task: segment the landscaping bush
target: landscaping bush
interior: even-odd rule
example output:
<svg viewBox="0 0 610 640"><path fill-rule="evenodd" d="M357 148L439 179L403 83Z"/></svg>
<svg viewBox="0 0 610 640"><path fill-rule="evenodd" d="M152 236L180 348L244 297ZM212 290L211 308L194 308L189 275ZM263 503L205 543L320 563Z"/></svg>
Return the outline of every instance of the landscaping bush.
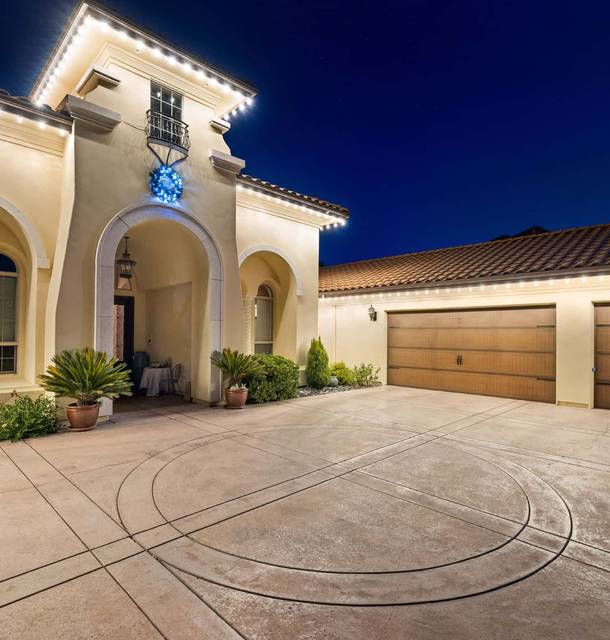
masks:
<svg viewBox="0 0 610 640"><path fill-rule="evenodd" d="M255 403L262 403L281 400L296 397L299 380L299 368L292 360L278 355L266 354L257 354L253 357L260 366L260 370L243 378L248 390L248 402Z"/></svg>
<svg viewBox="0 0 610 640"><path fill-rule="evenodd" d="M339 385L344 386L354 386L356 383L356 377L353 369L348 367L343 361L334 363L331 369L331 375L337 377Z"/></svg>
<svg viewBox="0 0 610 640"><path fill-rule="evenodd" d="M307 358L306 373L306 378L308 385L314 388L319 389L328 385L330 381L330 371L328 355L322 343L320 338L316 339L312 339Z"/></svg>
<svg viewBox="0 0 610 640"><path fill-rule="evenodd" d="M56 412L56 406L54 400L45 396L41 396L35 399L27 396L19 396L12 402L0 405L0 440L10 440L14 441L56 432L58 427Z"/></svg>
<svg viewBox="0 0 610 640"><path fill-rule="evenodd" d="M375 371L372 363L362 363L359 365L354 367L353 371L355 378L355 382L357 386L364 387L374 386L380 383L378 375L380 371L379 367Z"/></svg>

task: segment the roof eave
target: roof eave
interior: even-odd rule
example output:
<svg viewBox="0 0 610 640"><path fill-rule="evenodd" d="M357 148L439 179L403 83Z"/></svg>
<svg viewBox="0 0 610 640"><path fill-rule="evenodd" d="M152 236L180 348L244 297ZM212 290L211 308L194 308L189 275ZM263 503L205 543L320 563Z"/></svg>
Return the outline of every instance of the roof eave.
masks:
<svg viewBox="0 0 610 640"><path fill-rule="evenodd" d="M325 212L329 212L346 220L350 219L350 213L348 209L337 204L328 202L315 197L300 193L268 183L262 180L258 179L243 174L237 176L237 180L256 191L263 193L273 194L276 197L286 200L286 202L295 202Z"/></svg>
<svg viewBox="0 0 610 640"><path fill-rule="evenodd" d="M71 130L73 118L68 114L54 111L49 108L39 107L30 103L25 103L13 96L0 94L0 107L5 111L16 115L20 115L32 119L42 119L54 125L67 130Z"/></svg>
<svg viewBox="0 0 610 640"><path fill-rule="evenodd" d="M605 265L598 267L585 267L572 269L514 274L454 280L444 280L405 284L401 284L373 287L347 289L319 290L319 296L345 297L356 295L368 295L399 292L404 291L433 289L438 288L454 288L464 286L477 286L489 284L501 284L519 282L528 282L536 280L548 280L562 278L581 277L610 274L610 265Z"/></svg>
<svg viewBox="0 0 610 640"><path fill-rule="evenodd" d="M70 38L73 32L90 11L119 24L123 27L162 48L195 65L204 67L242 91L249 97L253 97L257 94L257 90L251 83L231 75L205 60L198 58L168 42L158 36L147 31L99 4L91 2L82 1L72 13L54 47L47 59L30 92L30 99L34 100L36 95L41 89L45 79L58 53Z"/></svg>

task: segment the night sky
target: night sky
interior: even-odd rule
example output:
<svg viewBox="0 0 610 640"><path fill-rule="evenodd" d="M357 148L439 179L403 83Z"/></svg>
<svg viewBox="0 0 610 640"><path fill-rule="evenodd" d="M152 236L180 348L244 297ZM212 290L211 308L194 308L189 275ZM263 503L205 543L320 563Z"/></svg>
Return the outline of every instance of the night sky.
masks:
<svg viewBox="0 0 610 640"><path fill-rule="evenodd" d="M343 204L352 210L348 226L321 235L321 259L327 264L485 240L536 225L552 229L610 221L610 6L607 2L529 1L410 1L332 2L165 0L110 0L104 4L127 18L253 84L260 90L253 109L236 119L228 140L234 154L247 160L246 172L280 185ZM64 0L4 2L0 33L0 87L19 95L26 95L76 3Z"/></svg>

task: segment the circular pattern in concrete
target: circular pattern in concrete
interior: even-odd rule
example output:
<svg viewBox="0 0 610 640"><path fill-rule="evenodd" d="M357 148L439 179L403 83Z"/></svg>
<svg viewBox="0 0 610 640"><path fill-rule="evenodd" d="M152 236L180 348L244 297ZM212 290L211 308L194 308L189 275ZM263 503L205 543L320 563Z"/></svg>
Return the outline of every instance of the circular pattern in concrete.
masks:
<svg viewBox="0 0 610 640"><path fill-rule="evenodd" d="M561 555L571 536L571 516L563 499L548 483L524 467L490 449L380 428L334 429L336 437L349 439L350 457L333 456L323 459L317 446L325 429L318 427L276 427L241 436L219 434L186 442L154 455L134 469L123 482L116 501L120 516L129 533L165 564L212 583L262 596L310 603L355 606L406 605L459 599L495 590L529 577Z"/></svg>

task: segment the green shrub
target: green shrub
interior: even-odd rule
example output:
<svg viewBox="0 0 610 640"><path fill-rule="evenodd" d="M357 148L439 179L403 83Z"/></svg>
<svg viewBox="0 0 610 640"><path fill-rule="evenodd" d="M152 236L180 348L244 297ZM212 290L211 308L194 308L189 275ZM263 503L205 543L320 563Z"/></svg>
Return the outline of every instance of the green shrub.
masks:
<svg viewBox="0 0 610 640"><path fill-rule="evenodd" d="M78 406L82 406L94 404L102 398L116 399L121 395L131 396L133 385L130 380L130 373L125 364L120 362L114 357L109 357L107 353L85 347L81 349L65 350L53 356L52 363L48 367L46 373L40 376L41 385L44 389L61 397L74 398Z"/></svg>
<svg viewBox="0 0 610 640"><path fill-rule="evenodd" d="M330 372L328 355L322 343L320 338L316 339L312 339L307 358L306 373L306 379L309 386L319 389L329 385L330 379Z"/></svg>
<svg viewBox="0 0 610 640"><path fill-rule="evenodd" d="M353 369L349 368L343 361L332 364L334 365L331 368L331 375L337 377L339 385L346 386L354 386L356 383L356 377Z"/></svg>
<svg viewBox="0 0 610 640"><path fill-rule="evenodd" d="M35 399L27 396L19 396L12 402L0 405L0 440L10 440L14 441L56 432L58 427L56 412L56 406L54 400L45 396L41 396Z"/></svg>
<svg viewBox="0 0 610 640"><path fill-rule="evenodd" d="M241 387L245 378L259 373L260 367L254 355L242 353L226 348L221 353L211 357L211 362L220 369L228 380L228 384L231 389Z"/></svg>
<svg viewBox="0 0 610 640"><path fill-rule="evenodd" d="M356 385L362 387L367 387L379 384L379 379L378 375L380 371L380 367L374 370L372 363L362 363L359 365L354 367L353 371Z"/></svg>
<svg viewBox="0 0 610 640"><path fill-rule="evenodd" d="M248 388L248 402L257 403L262 403L281 400L296 397L299 380L299 368L292 360L278 355L266 354L257 354L253 357L259 366L258 370L244 378L244 382Z"/></svg>

